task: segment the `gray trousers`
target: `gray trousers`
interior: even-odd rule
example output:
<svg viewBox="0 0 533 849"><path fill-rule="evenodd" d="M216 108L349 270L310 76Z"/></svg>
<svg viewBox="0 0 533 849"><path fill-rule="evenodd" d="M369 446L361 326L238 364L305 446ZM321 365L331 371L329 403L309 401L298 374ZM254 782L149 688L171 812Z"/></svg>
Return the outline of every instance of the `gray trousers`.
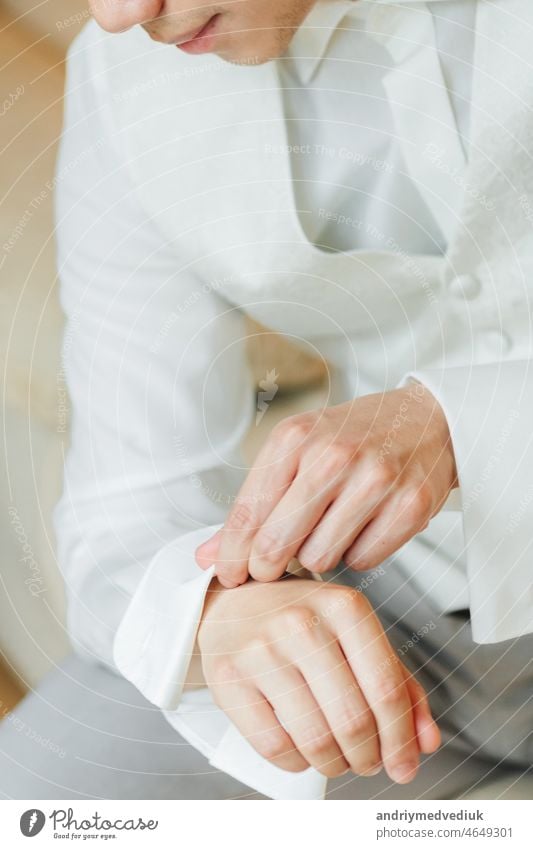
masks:
<svg viewBox="0 0 533 849"><path fill-rule="evenodd" d="M393 563L385 566L385 573L365 589L405 664L415 673L426 689L445 741L437 753L426 757L414 782L403 786L391 783L384 771L371 779L348 775L330 782L328 799L402 799L533 798L533 636L490 646L477 646L471 640L468 612L441 616L402 577ZM0 725L0 797L26 799L235 799L260 798L249 788L210 767L206 760L171 728L159 712L127 682L106 669L73 656L49 675ZM361 578L339 572L332 579L355 585Z"/></svg>

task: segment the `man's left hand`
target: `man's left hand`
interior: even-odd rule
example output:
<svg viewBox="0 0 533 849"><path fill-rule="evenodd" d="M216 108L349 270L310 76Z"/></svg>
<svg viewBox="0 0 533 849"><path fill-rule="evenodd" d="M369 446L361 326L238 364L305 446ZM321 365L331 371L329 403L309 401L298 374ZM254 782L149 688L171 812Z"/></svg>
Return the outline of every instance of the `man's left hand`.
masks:
<svg viewBox="0 0 533 849"><path fill-rule="evenodd" d="M406 387L284 419L272 430L246 479L222 530L196 550L196 560L203 569L214 563L221 585L232 588L245 582L249 575L258 581L274 581L281 576L294 556L310 571L322 573L335 568L341 560L353 570L371 570L426 527L458 482L455 461L446 417L433 395L421 383L411 383Z"/></svg>

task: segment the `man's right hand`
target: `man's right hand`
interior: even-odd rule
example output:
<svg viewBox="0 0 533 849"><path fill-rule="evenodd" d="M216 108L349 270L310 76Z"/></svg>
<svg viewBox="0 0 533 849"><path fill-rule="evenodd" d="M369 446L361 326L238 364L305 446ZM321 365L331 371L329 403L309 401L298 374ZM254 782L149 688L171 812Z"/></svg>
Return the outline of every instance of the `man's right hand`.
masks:
<svg viewBox="0 0 533 849"><path fill-rule="evenodd" d="M368 600L361 592L344 586L290 577L270 584L250 582L229 591L215 582L208 595L198 636L204 676L215 700L258 753L281 768L298 772L312 766L330 778L350 770L359 775L374 775L383 765L391 779L401 784L412 780L417 772L420 753L432 753L440 745L440 733L432 717L425 692L397 656Z"/></svg>

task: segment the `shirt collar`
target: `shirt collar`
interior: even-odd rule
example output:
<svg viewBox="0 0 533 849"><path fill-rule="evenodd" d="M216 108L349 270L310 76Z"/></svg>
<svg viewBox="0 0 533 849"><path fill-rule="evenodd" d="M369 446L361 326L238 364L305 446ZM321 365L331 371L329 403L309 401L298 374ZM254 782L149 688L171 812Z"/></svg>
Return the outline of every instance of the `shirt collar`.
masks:
<svg viewBox="0 0 533 849"><path fill-rule="evenodd" d="M299 81L304 85L309 84L315 72L325 56L332 36L344 17L349 15L363 19L370 3L383 5L389 3L396 5L401 5L406 3L413 4L424 2L444 2L444 0L318 0L308 14L293 38L286 54L291 61Z"/></svg>

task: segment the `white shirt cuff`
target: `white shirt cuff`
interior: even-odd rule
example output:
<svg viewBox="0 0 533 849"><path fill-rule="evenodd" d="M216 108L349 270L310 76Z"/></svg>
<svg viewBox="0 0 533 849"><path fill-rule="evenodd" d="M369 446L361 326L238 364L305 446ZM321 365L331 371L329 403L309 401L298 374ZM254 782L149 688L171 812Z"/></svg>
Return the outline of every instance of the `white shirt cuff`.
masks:
<svg viewBox="0 0 533 849"><path fill-rule="evenodd" d="M167 720L190 743L209 759L210 765L225 772L264 795L277 799L323 799L328 781L313 768L301 773L291 773L280 769L259 756L221 710L215 705L207 688L184 691L206 594L214 573L214 567L201 572L194 559L195 549L219 529L218 525L197 530L183 536L166 546L155 556L133 597L117 631L114 644L114 658L117 668L148 700L162 709Z"/></svg>

